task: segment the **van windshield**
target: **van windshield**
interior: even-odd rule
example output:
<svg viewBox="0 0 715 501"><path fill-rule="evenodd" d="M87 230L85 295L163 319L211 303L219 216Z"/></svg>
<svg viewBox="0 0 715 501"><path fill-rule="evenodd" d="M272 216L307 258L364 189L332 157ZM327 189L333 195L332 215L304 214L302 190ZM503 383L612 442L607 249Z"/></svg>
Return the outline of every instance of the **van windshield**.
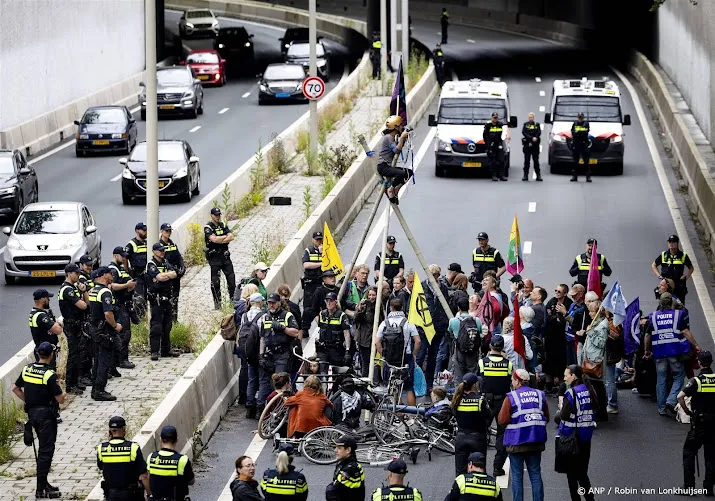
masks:
<svg viewBox="0 0 715 501"><path fill-rule="evenodd" d="M608 96L559 96L556 100L553 117L553 121L564 121L571 122L576 120L579 112L583 113L586 120L592 122L609 122L620 123L622 120L619 98Z"/></svg>
<svg viewBox="0 0 715 501"><path fill-rule="evenodd" d="M439 115L438 119L439 123L450 124L459 124L482 125L491 120L491 116L493 112L497 112L501 121L505 122L507 113L506 108L506 101L502 99L457 98L445 98L440 101Z"/></svg>

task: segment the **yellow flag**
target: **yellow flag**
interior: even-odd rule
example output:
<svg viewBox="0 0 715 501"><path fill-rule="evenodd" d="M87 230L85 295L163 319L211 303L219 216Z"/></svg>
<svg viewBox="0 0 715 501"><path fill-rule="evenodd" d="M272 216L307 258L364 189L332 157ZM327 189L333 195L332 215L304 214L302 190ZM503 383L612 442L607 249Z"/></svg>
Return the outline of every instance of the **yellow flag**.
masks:
<svg viewBox="0 0 715 501"><path fill-rule="evenodd" d="M336 280L340 279L344 273L344 268L337 247L328 227L327 223L324 222L324 232L322 255L322 271L333 270L336 276Z"/></svg>
<svg viewBox="0 0 715 501"><path fill-rule="evenodd" d="M418 327L422 327L428 340L431 344L432 340L435 335L435 331L423 288L417 273L415 273L413 289L412 290L409 312L408 322Z"/></svg>

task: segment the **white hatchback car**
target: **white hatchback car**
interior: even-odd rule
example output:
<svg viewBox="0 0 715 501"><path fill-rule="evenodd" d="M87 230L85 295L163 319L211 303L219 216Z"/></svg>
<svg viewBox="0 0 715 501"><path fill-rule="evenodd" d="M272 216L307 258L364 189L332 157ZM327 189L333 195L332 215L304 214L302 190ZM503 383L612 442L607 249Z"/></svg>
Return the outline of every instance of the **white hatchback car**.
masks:
<svg viewBox="0 0 715 501"><path fill-rule="evenodd" d="M66 265L77 262L82 255L89 254L98 264L101 257L101 241L94 218L89 210L84 204L77 202L43 202L29 204L22 210L13 227L3 227L3 232L8 238L3 256L5 281L8 285L14 283L16 278L51 278L65 276L64 269Z"/></svg>

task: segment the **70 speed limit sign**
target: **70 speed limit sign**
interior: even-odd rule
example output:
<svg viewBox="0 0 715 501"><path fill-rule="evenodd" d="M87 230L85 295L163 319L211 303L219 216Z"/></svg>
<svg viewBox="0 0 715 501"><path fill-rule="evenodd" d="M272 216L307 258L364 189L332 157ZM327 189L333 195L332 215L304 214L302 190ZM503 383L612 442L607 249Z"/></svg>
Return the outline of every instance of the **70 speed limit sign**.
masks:
<svg viewBox="0 0 715 501"><path fill-rule="evenodd" d="M325 83L320 77L312 76L304 80L303 87L303 95L310 100L317 100L322 97L325 91Z"/></svg>

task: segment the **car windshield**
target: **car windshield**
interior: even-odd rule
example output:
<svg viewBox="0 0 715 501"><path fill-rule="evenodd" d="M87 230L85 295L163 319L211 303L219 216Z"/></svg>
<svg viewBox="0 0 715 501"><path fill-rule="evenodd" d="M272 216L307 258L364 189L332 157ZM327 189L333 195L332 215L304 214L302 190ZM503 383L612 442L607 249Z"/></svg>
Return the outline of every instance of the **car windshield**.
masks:
<svg viewBox="0 0 715 501"><path fill-rule="evenodd" d="M305 76L305 70L299 65L283 65L279 66L269 66L264 73L264 79L269 80L278 80L282 79L289 80L302 80Z"/></svg>
<svg viewBox="0 0 715 501"><path fill-rule="evenodd" d="M609 122L618 123L622 122L620 105L618 97L602 96L561 96L557 98L553 116L553 121L564 121L571 122L576 120L578 113L582 112L587 121L596 122Z"/></svg>
<svg viewBox="0 0 715 501"><path fill-rule="evenodd" d="M10 175L14 174L14 167L13 162L11 156L0 156L0 175Z"/></svg>
<svg viewBox="0 0 715 501"><path fill-rule="evenodd" d="M15 229L15 234L23 235L30 234L71 234L79 232L79 218L76 210L40 210L36 211L29 211L23 212L16 224Z"/></svg>
<svg viewBox="0 0 715 501"><path fill-rule="evenodd" d="M158 158L160 162L167 162L180 161L184 160L183 144L176 142L159 142L158 147ZM132 152L129 160L137 162L146 162L147 158L147 144L143 142L137 145Z"/></svg>
<svg viewBox="0 0 715 501"><path fill-rule="evenodd" d="M462 124L481 125L491 120L491 116L493 112L497 112L502 123L506 120L506 100L498 99L456 98L446 98L441 100L440 105L438 122L446 124Z"/></svg>
<svg viewBox="0 0 715 501"><path fill-rule="evenodd" d="M157 72L158 85L169 86L175 85L176 86L189 85L191 82L189 75L188 70L180 69L175 70L169 70L161 71Z"/></svg>
<svg viewBox="0 0 715 501"><path fill-rule="evenodd" d="M105 109L89 109L84 115L82 119L82 123L87 124L125 124L127 120L125 112L121 109L115 108L107 108Z"/></svg>
<svg viewBox="0 0 715 501"><path fill-rule="evenodd" d="M196 63L201 64L214 63L218 64L219 60L217 55L212 53L196 53L194 54L190 54L187 59L187 63Z"/></svg>
<svg viewBox="0 0 715 501"><path fill-rule="evenodd" d="M295 57L309 57L310 44L304 43L298 44L293 44L288 48L287 55ZM322 44L316 44L316 57L324 57L325 53Z"/></svg>
<svg viewBox="0 0 715 501"><path fill-rule="evenodd" d="M219 31L219 38L235 38L248 39L248 35L245 28L224 28Z"/></svg>
<svg viewBox="0 0 715 501"><path fill-rule="evenodd" d="M191 19L213 17L211 12L207 10L199 10L195 11L190 11L186 13L186 19Z"/></svg>

